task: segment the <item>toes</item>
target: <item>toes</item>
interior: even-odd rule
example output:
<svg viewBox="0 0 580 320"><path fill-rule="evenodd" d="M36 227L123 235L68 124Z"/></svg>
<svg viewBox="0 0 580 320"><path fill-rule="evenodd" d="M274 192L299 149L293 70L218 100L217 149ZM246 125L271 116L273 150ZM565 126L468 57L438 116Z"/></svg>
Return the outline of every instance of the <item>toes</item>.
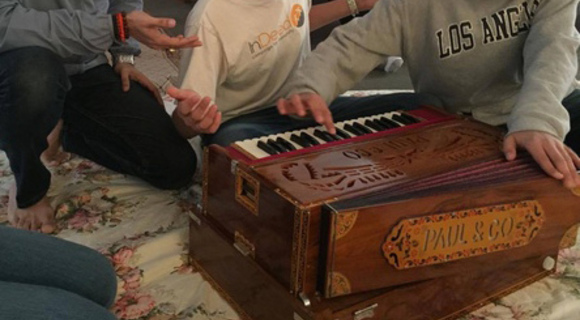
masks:
<svg viewBox="0 0 580 320"><path fill-rule="evenodd" d="M56 229L56 225L55 221L54 210L51 209L50 211L46 211L42 214L38 216L39 226L39 230L43 233L54 233Z"/></svg>
<svg viewBox="0 0 580 320"><path fill-rule="evenodd" d="M18 229L27 230L32 230L32 219L22 218L20 219L19 219L16 226Z"/></svg>
<svg viewBox="0 0 580 320"><path fill-rule="evenodd" d="M40 232L47 234L50 234L55 232L56 228L57 227L53 224L55 223L50 223L52 224L42 224L40 228Z"/></svg>

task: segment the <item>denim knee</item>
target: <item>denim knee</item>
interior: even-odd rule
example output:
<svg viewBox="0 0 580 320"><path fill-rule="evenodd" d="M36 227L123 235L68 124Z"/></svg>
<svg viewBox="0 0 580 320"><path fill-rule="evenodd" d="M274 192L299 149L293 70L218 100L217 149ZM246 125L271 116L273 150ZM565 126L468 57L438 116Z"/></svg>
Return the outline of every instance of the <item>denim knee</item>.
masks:
<svg viewBox="0 0 580 320"><path fill-rule="evenodd" d="M42 127L47 121L56 123L61 114L66 93L70 88L70 83L61 59L54 53L47 49L36 47L27 47L6 52L0 54L0 101L3 106L0 111L3 116L10 118L9 123L25 123L35 128Z"/></svg>
<svg viewBox="0 0 580 320"><path fill-rule="evenodd" d="M109 307L115 299L117 284L116 276L111 262L103 255L96 251L84 246L47 235L0 226L0 254L3 258L0 262L0 281L24 283L41 286L59 288L76 294L104 307Z"/></svg>
<svg viewBox="0 0 580 320"><path fill-rule="evenodd" d="M185 140L184 143L159 153L162 156L155 159L150 159L148 164L145 169L147 172L143 178L157 188L169 190L176 190L186 187L192 183L198 163L196 155L192 147Z"/></svg>
<svg viewBox="0 0 580 320"><path fill-rule="evenodd" d="M13 282L6 282L0 281L0 299L2 302L0 305L0 319L25 320L57 319L78 320L115 320L116 316L102 306L97 304L83 297L59 288L35 285Z"/></svg>
<svg viewBox="0 0 580 320"><path fill-rule="evenodd" d="M84 293L86 297L98 304L108 308L112 306L115 300L117 291L117 279L115 271L112 266L112 263L103 255L96 251L91 250L86 253L88 255L87 260L91 265L85 271L90 279L93 283L88 283L86 288L91 291Z"/></svg>

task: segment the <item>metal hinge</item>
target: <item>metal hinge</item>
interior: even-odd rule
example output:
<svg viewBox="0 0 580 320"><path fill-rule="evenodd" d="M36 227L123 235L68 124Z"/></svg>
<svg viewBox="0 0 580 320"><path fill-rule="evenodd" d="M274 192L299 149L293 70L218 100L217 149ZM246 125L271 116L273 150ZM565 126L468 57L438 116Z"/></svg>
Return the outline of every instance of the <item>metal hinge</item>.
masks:
<svg viewBox="0 0 580 320"><path fill-rule="evenodd" d="M241 253L245 256L251 257L253 260L255 257L255 246L239 232L235 230L234 238L234 242L233 246Z"/></svg>
<svg viewBox="0 0 580 320"><path fill-rule="evenodd" d="M199 217L192 212L190 211L189 210L188 214L191 220L195 222L198 226L201 226L201 221Z"/></svg>
<svg viewBox="0 0 580 320"><path fill-rule="evenodd" d="M299 292L299 297L305 307L309 307L311 306L311 302L307 295L303 292L301 292L300 294Z"/></svg>
<svg viewBox="0 0 580 320"><path fill-rule="evenodd" d="M237 174L236 173L237 165L238 165L238 161L236 160L232 160L231 163L230 168L232 176L233 175Z"/></svg>
<svg viewBox="0 0 580 320"><path fill-rule="evenodd" d="M360 320L372 318L375 316L375 310L378 306L377 302L375 304L360 310L354 312L354 320Z"/></svg>

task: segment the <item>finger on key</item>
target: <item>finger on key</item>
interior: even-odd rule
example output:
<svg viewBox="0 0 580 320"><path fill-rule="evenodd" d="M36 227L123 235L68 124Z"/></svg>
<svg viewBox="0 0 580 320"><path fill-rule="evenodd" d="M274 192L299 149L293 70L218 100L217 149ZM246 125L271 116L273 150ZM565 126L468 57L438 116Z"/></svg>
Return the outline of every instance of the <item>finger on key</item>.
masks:
<svg viewBox="0 0 580 320"><path fill-rule="evenodd" d="M290 100L293 108L293 113L299 115L297 116L303 117L307 115L307 113L301 99L299 95L296 94L291 96Z"/></svg>

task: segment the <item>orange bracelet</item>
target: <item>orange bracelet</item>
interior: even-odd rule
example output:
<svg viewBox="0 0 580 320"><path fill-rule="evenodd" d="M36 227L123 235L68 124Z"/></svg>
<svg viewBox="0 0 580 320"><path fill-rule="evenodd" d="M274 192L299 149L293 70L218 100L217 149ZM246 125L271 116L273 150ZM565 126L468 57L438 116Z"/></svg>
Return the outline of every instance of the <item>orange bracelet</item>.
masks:
<svg viewBox="0 0 580 320"><path fill-rule="evenodd" d="M128 29L126 18L126 14L125 12L121 12L112 15L115 35L116 40L123 43L129 38L129 34Z"/></svg>

